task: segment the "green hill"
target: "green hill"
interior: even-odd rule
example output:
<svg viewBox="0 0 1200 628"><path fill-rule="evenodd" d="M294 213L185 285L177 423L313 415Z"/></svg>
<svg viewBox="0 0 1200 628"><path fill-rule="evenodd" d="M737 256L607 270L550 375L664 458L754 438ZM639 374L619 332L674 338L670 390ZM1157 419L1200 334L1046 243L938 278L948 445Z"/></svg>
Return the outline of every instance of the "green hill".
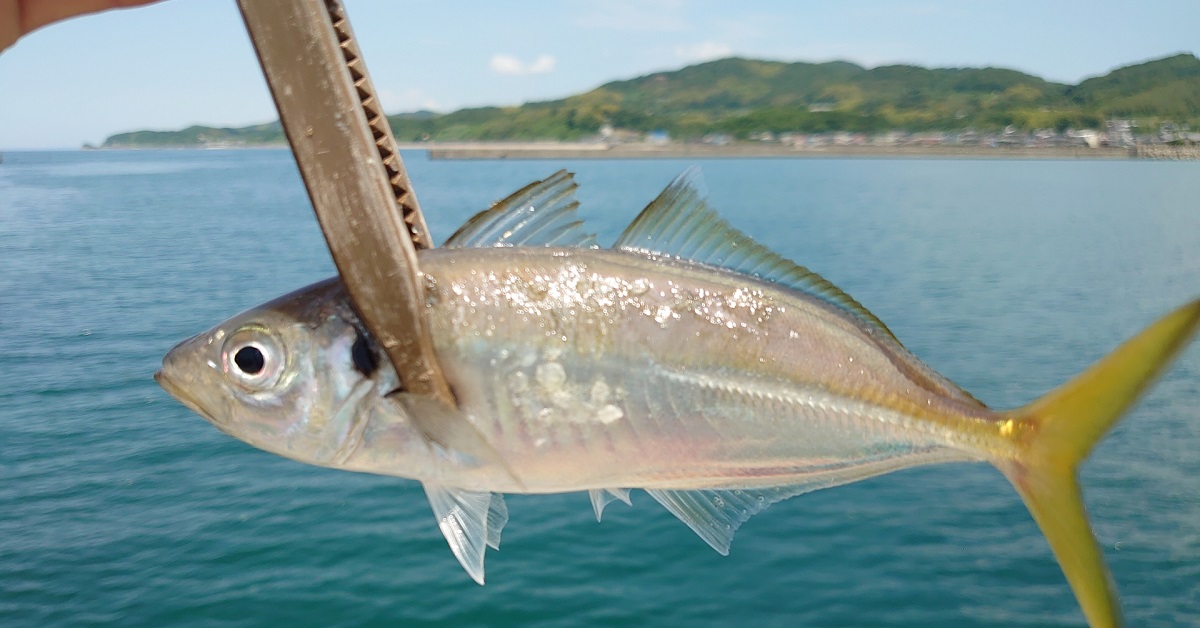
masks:
<svg viewBox="0 0 1200 628"><path fill-rule="evenodd" d="M105 140L103 147L111 148L132 147L167 147L209 145L259 145L286 142L279 122L269 123L238 128L214 127L196 125L177 131L138 131L113 135Z"/></svg>
<svg viewBox="0 0 1200 628"><path fill-rule="evenodd" d="M1200 60L1186 53L1118 69L1069 87L1017 71L998 68L928 68L900 65L866 68L844 61L812 64L729 58L606 84L588 92L553 101L527 103L518 107L481 107L441 114L420 112L388 116L398 141L528 140L543 139L571 140L594 136L606 125L634 132L666 131L676 139L688 139L719 132L742 138L756 132L876 132L895 129L908 131L965 129L994 130L1011 125L1026 130L1045 128L1099 128L1108 117L1135 119L1146 129L1167 121L1200 128ZM234 129L195 126L176 132L141 131L110 136L105 147L140 146L283 143L284 139L278 123Z"/></svg>
<svg viewBox="0 0 1200 628"><path fill-rule="evenodd" d="M1181 54L1171 57L1118 69L1104 76L1089 79L1067 89L1066 96L1079 107L1100 109L1112 115L1127 117L1164 117L1186 119L1195 119L1200 111L1200 60L1189 54Z"/></svg>

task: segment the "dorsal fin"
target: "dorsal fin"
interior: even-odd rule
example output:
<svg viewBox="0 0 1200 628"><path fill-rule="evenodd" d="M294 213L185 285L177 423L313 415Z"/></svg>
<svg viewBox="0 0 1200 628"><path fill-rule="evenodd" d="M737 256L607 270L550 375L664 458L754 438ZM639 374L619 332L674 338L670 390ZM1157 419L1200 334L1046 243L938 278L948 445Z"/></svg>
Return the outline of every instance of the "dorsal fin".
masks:
<svg viewBox="0 0 1200 628"><path fill-rule="evenodd" d="M584 231L583 222L575 215L579 204L575 197L575 191L578 187L571 173L561 170L542 181L534 182L471 218L443 244L447 248L473 248L515 246L597 247L594 235Z"/></svg>
<svg viewBox="0 0 1200 628"><path fill-rule="evenodd" d="M617 240L614 248L671 256L719 267L763 279L813 296L839 308L900 344L884 323L852 297L818 274L775 253L727 223L707 203L699 188L697 168L693 167L681 174L653 201L641 213Z"/></svg>

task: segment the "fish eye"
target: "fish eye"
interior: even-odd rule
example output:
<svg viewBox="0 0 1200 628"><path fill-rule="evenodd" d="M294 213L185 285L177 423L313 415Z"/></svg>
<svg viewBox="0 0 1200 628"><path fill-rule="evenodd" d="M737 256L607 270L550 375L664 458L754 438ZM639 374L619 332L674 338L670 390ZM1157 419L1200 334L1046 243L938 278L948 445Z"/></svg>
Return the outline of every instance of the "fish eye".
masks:
<svg viewBox="0 0 1200 628"><path fill-rule="evenodd" d="M258 346L252 345L247 345L238 349L234 355L234 364L244 373L250 375L256 375L262 371L265 366L265 357L262 351Z"/></svg>
<svg viewBox="0 0 1200 628"><path fill-rule="evenodd" d="M283 370L285 358L281 343L278 338L264 328L256 326L247 326L231 334L226 341L222 353L223 369L232 381L242 387L252 391L268 390L276 384Z"/></svg>

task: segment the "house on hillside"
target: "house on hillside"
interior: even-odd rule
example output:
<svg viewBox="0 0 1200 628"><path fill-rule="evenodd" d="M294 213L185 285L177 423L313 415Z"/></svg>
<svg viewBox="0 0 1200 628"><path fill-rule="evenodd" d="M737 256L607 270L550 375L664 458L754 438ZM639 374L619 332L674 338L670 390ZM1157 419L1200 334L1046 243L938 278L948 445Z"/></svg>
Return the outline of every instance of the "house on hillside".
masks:
<svg viewBox="0 0 1200 628"><path fill-rule="evenodd" d="M730 135L725 133L709 133L702 137L702 143L709 145L720 146L725 146L731 144L734 138Z"/></svg>
<svg viewBox="0 0 1200 628"><path fill-rule="evenodd" d="M641 132L633 130L613 127L611 124L605 123L601 127L597 136L601 142L607 144L624 144L642 141L643 137Z"/></svg>

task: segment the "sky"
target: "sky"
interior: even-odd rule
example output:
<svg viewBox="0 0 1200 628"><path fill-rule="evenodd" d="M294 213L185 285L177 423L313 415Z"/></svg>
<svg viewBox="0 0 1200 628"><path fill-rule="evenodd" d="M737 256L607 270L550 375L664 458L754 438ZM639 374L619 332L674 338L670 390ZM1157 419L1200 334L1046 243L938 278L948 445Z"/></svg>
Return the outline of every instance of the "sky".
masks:
<svg viewBox="0 0 1200 628"><path fill-rule="evenodd" d="M810 0L575 0L570 2L455 0L343 0L386 112L394 113L424 109L446 112L469 106L506 105L565 97L610 82L729 56L789 61L849 60L868 67L898 63L938 67L1008 67L1059 82L1074 83L1121 66L1182 52L1200 53L1200 3L1195 0L1005 0L858 1ZM276 112L233 0L167 0L157 5L75 18L31 33L0 55L0 150L77 148L86 142L99 145L110 134L140 129L175 130L194 124L241 126L275 120Z"/></svg>

